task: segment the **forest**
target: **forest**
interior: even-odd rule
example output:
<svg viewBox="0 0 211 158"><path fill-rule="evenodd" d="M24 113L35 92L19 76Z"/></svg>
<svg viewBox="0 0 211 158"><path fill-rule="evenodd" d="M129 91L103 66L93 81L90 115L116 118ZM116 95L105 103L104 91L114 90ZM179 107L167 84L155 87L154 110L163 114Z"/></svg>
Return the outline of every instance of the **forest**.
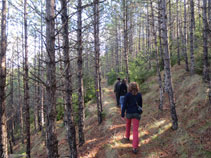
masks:
<svg viewBox="0 0 211 158"><path fill-rule="evenodd" d="M63 158L67 157L74 158L129 158L136 157L155 158L166 157L173 158L182 157L195 158L200 157L207 158L211 157L211 22L211 0L1 0L0 4L1 12L0 19L1 23L0 46L0 158ZM139 131L139 152L135 156L131 151L131 144L122 140L125 130L125 123L121 118L121 110L116 106L114 90L114 85L119 77L126 80L128 84L132 82L138 83L143 99L143 113L141 117Z"/></svg>

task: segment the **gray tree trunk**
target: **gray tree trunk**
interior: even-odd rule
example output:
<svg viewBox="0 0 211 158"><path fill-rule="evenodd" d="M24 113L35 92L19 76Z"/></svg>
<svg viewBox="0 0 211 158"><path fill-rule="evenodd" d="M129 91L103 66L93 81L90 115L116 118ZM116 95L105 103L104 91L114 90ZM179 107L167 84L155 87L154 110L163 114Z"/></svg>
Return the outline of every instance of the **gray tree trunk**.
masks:
<svg viewBox="0 0 211 158"><path fill-rule="evenodd" d="M62 31L63 41L63 50L64 58L65 76L65 104L66 108L64 109L68 110L66 112L66 117L67 125L66 123L67 134L70 152L70 158L77 158L77 154L76 137L76 133L75 126L73 120L72 100L72 72L70 68L69 46L68 29L68 24L69 24L67 12L67 1L65 0L59 0L61 1L62 15L63 33Z"/></svg>
<svg viewBox="0 0 211 158"><path fill-rule="evenodd" d="M20 68L20 61L18 61L18 101L19 106L20 110L20 121L21 127L20 132L21 130L20 134L21 132L21 143L24 144L24 127L23 112L23 106L21 92L21 82L20 73L21 75ZM17 38L17 48L18 56L18 60L20 59L19 49L18 45L19 47L19 42Z"/></svg>
<svg viewBox="0 0 211 158"><path fill-rule="evenodd" d="M58 152L58 143L56 131L56 114L57 116L56 109L56 95L55 97L56 89L56 73L55 52L55 0L46 0L46 70L47 74L46 79L47 80L46 91L47 121L46 126L47 146L47 152L48 158L57 158L59 157Z"/></svg>
<svg viewBox="0 0 211 158"><path fill-rule="evenodd" d="M25 51L24 66L24 98L25 118L26 130L25 128L26 138L26 153L28 158L32 157L30 155L30 119L29 102L29 88L28 81L29 83L28 70L28 32L27 15L27 0L24 0L24 32L25 48L24 47Z"/></svg>
<svg viewBox="0 0 211 158"><path fill-rule="evenodd" d="M184 0L184 43L183 41L184 48L184 52L185 62L185 66L187 73L189 70L189 65L188 61L187 48L187 20L186 16L187 18L186 7L186 0Z"/></svg>
<svg viewBox="0 0 211 158"><path fill-rule="evenodd" d="M115 32L116 30L116 71L119 73L120 72L119 67L119 44L118 31L118 22L117 15L115 15L116 28Z"/></svg>
<svg viewBox="0 0 211 158"><path fill-rule="evenodd" d="M147 44L147 53L148 65L149 63L148 68L150 71L151 67L151 60L150 45L150 24L149 15L150 17L149 12L149 5L147 2L147 16L146 14L147 18L147 25L146 30L147 34L146 38Z"/></svg>
<svg viewBox="0 0 211 158"><path fill-rule="evenodd" d="M194 40L195 42L194 37L194 1L192 0L190 0L190 11L191 9L190 16L191 17L190 21L191 19L190 24L190 54L191 62L191 66L190 70L192 76L193 75L195 71L195 66L194 51Z"/></svg>
<svg viewBox="0 0 211 158"><path fill-rule="evenodd" d="M173 26L172 23L172 12L171 8L172 6L171 1L173 0L169 0L168 4L169 2L169 15L168 22L169 36L169 47L170 59L172 56L172 52L173 38L173 34L172 29L173 31L172 26Z"/></svg>
<svg viewBox="0 0 211 158"><path fill-rule="evenodd" d="M152 25L152 30L154 38L153 41L154 39L155 51L156 63L156 67L158 78L159 89L160 95L160 99L159 108L162 112L163 108L163 91L162 80L160 70L160 68L158 56L158 48L159 50L157 43L157 35L155 27L154 11L153 6L152 0L150 0L151 8Z"/></svg>
<svg viewBox="0 0 211 158"><path fill-rule="evenodd" d="M204 57L203 62L203 79L208 82L209 82L210 78L209 73L209 66L210 64L208 58L209 60L208 53L208 41L209 29L208 25L207 12L207 0L203 0L203 52L204 56L202 57Z"/></svg>
<svg viewBox="0 0 211 158"><path fill-rule="evenodd" d="M177 31L177 64L180 65L180 50L179 37L179 7L178 0L176 0L177 10L177 19L176 17L177 21L177 29L176 27Z"/></svg>
<svg viewBox="0 0 211 158"><path fill-rule="evenodd" d="M82 44L82 1L80 0L78 0L78 4L77 9L78 13L77 30L77 46L78 58L77 62L78 66L78 75L77 73L78 81L78 106L79 118L78 122L79 138L79 146L81 146L83 145L85 141L84 134L84 104L83 87L83 74L82 70L83 62L82 55L83 51Z"/></svg>
<svg viewBox="0 0 211 158"><path fill-rule="evenodd" d="M45 118L46 110L44 106L45 90L45 88L42 84L41 86L40 100L41 102L40 101L41 106L40 104L41 107L40 112L42 132L42 136L44 137L46 133L45 130L47 130L43 127L45 127ZM39 67L42 67L43 66L43 62L42 62L44 57L43 56L43 42L44 44L43 39L43 5L41 2L40 6L41 14L41 24L40 28L41 32L40 39L40 58ZM44 74L42 70L40 75L42 76L40 76L43 81L44 77Z"/></svg>
<svg viewBox="0 0 211 158"><path fill-rule="evenodd" d="M161 29L161 9L160 11L161 5L161 0L158 0L158 9L159 7L158 12L158 26L159 40L159 53L161 60L161 64L159 64L163 67L161 68L164 68L164 64L163 51L162 44Z"/></svg>
<svg viewBox="0 0 211 158"><path fill-rule="evenodd" d="M171 76L170 55L169 57L168 45L167 28L167 23L166 6L166 0L162 0L161 6L162 16L162 43L164 50L164 60L166 75L167 84L169 101L170 102L171 114L172 119L173 123L172 125L172 129L175 130L178 128L178 121L176 112L174 96L172 83Z"/></svg>
<svg viewBox="0 0 211 158"><path fill-rule="evenodd" d="M6 34L6 18L7 2L6 0L2 0L2 7L1 26L1 43L0 62L0 157L3 158L8 158L8 154L7 139L7 135L6 118L5 108L6 102L5 103L6 96L6 57L7 39Z"/></svg>
<svg viewBox="0 0 211 158"><path fill-rule="evenodd" d="M99 80L100 66L99 59L100 55L98 54L100 54L100 50L99 35L99 0L94 0L94 36L95 52L95 90L97 99L97 103L98 119L98 123L101 124L102 122L102 117L101 104L103 103L100 103L101 99L100 98L100 89L99 85L100 87Z"/></svg>
<svg viewBox="0 0 211 158"><path fill-rule="evenodd" d="M126 74L127 81L130 82L129 72L128 59L128 9L127 0L123 0L123 17L124 31L123 29L124 33L124 56L125 60L124 58L125 62Z"/></svg>
<svg viewBox="0 0 211 158"><path fill-rule="evenodd" d="M211 0L208 0L208 15L209 27L211 31Z"/></svg>

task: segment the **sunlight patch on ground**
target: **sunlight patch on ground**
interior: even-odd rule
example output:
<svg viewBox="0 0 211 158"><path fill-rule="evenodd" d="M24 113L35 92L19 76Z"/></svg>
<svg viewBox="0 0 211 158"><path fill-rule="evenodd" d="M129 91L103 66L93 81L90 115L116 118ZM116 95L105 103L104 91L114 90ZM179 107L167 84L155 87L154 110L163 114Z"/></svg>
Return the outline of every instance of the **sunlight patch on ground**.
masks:
<svg viewBox="0 0 211 158"><path fill-rule="evenodd" d="M159 120L161 121L157 121L151 124L148 128L148 130L152 129L153 128L158 128L159 127L165 123L166 123L166 120Z"/></svg>
<svg viewBox="0 0 211 158"><path fill-rule="evenodd" d="M88 140L87 139L86 144L95 142L97 139L95 138L96 139Z"/></svg>
<svg viewBox="0 0 211 158"><path fill-rule="evenodd" d="M108 101L104 101L104 104L109 104L109 102Z"/></svg>
<svg viewBox="0 0 211 158"><path fill-rule="evenodd" d="M164 126L158 129L158 131L154 134L145 139L143 139L141 138L140 144L146 144L155 139L160 135L162 134L170 128L171 128L172 124L170 123L169 123ZM148 135L147 133L146 135Z"/></svg>
<svg viewBox="0 0 211 158"><path fill-rule="evenodd" d="M125 124L122 124L118 125L111 125L109 129L110 130L112 130L118 128L125 127Z"/></svg>
<svg viewBox="0 0 211 158"><path fill-rule="evenodd" d="M149 153L147 157L145 158L160 158L157 152L153 152Z"/></svg>

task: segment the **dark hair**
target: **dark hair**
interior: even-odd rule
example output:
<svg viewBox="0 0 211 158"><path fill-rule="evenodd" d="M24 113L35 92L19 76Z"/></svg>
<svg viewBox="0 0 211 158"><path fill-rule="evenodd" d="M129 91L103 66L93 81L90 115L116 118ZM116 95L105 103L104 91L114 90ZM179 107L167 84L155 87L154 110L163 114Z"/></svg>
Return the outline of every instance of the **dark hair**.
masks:
<svg viewBox="0 0 211 158"><path fill-rule="evenodd" d="M129 85L129 92L133 94L134 95L136 95L138 93L139 89L138 84L135 82L131 82Z"/></svg>
<svg viewBox="0 0 211 158"><path fill-rule="evenodd" d="M121 80L118 76L117 80Z"/></svg>
<svg viewBox="0 0 211 158"><path fill-rule="evenodd" d="M125 84L126 84L126 79L122 79L122 83Z"/></svg>

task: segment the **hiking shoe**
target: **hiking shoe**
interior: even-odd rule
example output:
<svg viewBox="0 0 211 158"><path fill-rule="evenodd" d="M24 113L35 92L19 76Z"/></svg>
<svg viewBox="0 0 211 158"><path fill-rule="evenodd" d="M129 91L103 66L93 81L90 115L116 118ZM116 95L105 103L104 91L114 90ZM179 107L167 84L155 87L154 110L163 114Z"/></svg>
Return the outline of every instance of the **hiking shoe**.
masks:
<svg viewBox="0 0 211 158"><path fill-rule="evenodd" d="M133 148L133 153L136 154L137 154L138 151L137 148Z"/></svg>

